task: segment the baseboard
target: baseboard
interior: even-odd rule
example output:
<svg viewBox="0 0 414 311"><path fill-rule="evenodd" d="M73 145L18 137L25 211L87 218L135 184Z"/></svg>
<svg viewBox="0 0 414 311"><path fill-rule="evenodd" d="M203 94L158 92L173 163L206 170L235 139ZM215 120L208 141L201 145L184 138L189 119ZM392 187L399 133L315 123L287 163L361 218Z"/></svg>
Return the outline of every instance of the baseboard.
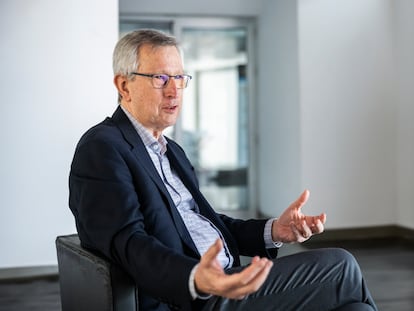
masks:
<svg viewBox="0 0 414 311"><path fill-rule="evenodd" d="M356 228L334 229L328 229L322 234L312 237L312 239L317 240L323 241L344 240L353 240L372 239L393 238L397 238L411 240L414 242L414 230L407 228L395 225L387 225L383 226L363 227Z"/></svg>
<svg viewBox="0 0 414 311"><path fill-rule="evenodd" d="M398 245L411 248L414 247L414 230L412 229L394 225L387 225L385 226L366 227L339 229L328 229L322 234L313 236L310 240L306 241L303 246L311 248L320 247L332 247L330 246L348 247L348 246L365 248L370 247L376 247L384 245L391 245L398 246Z"/></svg>

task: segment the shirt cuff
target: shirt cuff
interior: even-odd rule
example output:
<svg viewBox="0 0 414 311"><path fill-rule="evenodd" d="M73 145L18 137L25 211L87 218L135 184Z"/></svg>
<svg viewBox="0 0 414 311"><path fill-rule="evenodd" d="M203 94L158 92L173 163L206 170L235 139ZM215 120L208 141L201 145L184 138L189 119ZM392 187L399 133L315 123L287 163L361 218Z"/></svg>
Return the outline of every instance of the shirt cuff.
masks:
<svg viewBox="0 0 414 311"><path fill-rule="evenodd" d="M276 242L272 240L272 227L273 221L274 221L278 218L270 218L266 223L264 229L264 237L265 247L268 248L280 248L283 244L282 242L276 241Z"/></svg>
<svg viewBox="0 0 414 311"><path fill-rule="evenodd" d="M199 265L195 265L191 271L189 279L189 289L191 296L193 300L197 299L201 299L205 300L209 299L212 295L206 294L202 294L198 293L195 287L195 272Z"/></svg>

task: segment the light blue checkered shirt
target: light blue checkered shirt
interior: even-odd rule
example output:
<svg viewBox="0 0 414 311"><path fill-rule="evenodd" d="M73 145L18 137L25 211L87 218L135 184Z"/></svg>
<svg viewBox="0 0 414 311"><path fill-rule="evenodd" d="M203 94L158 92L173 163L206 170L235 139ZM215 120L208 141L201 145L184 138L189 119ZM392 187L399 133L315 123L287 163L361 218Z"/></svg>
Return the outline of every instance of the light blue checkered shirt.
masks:
<svg viewBox="0 0 414 311"><path fill-rule="evenodd" d="M200 254L203 255L214 242L219 238L223 241L224 246L217 258L223 268L231 268L234 260L228 249L225 241L217 227L206 218L199 213L198 207L191 194L170 166L169 160L165 154L167 150L167 142L164 136L161 134L158 140L144 127L125 109L121 106L141 138L156 168L168 191L188 230Z"/></svg>

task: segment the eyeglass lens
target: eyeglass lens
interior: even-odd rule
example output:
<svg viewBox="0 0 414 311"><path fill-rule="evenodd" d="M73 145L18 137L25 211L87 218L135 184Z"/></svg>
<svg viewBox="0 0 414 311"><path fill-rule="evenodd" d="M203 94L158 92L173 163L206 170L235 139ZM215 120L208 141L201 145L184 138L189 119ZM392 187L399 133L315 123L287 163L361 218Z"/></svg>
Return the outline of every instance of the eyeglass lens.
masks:
<svg viewBox="0 0 414 311"><path fill-rule="evenodd" d="M156 88L162 88L166 86L171 78L174 79L175 84L177 88L184 88L188 85L189 76L185 75L178 75L172 76L161 74L157 75L153 75L152 79L153 85Z"/></svg>

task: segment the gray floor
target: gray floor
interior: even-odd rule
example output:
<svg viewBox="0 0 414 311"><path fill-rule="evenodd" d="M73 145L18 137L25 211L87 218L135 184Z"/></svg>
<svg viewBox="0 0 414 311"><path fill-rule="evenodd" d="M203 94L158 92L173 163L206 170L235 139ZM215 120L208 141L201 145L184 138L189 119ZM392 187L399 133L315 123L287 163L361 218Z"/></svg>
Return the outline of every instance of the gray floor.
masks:
<svg viewBox="0 0 414 311"><path fill-rule="evenodd" d="M56 311L61 310L59 286L57 276L53 277L49 276L45 278L38 278L26 280L8 281L4 280L0 281L0 311Z"/></svg>
<svg viewBox="0 0 414 311"><path fill-rule="evenodd" d="M299 251L304 251L308 248L337 246L350 250L359 261L369 287L380 311L414 311L414 245L394 240L375 241L347 242L341 242L317 244L305 244L306 248L298 245L288 245L283 248L280 255L282 256ZM35 278L27 280L0 280L0 311L55 311L60 310L58 276L50 275L44 278Z"/></svg>
<svg viewBox="0 0 414 311"><path fill-rule="evenodd" d="M350 242L325 243L318 245L312 245L312 247L337 246L350 250L352 254L356 257L360 265L370 290L380 311L414 311L414 244L404 241L393 239L381 239L383 240L360 241L360 243Z"/></svg>

